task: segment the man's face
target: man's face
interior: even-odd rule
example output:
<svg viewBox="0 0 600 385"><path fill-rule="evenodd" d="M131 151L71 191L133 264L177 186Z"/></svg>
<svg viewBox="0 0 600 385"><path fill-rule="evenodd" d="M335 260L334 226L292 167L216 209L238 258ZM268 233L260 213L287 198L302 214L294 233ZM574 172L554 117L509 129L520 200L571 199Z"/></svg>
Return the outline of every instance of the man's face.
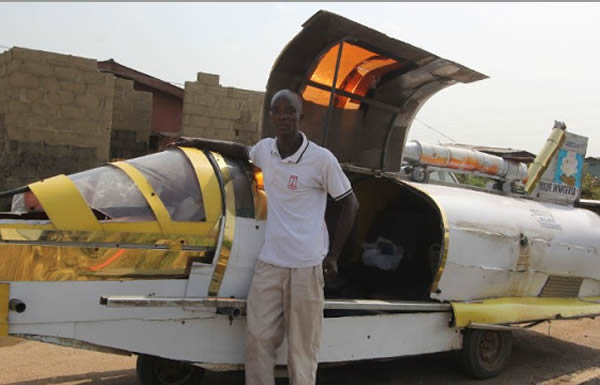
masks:
<svg viewBox="0 0 600 385"><path fill-rule="evenodd" d="M277 136L295 135L299 128L300 115L296 107L290 101L287 97L281 96L274 101L271 107L270 115L273 126L275 129Z"/></svg>

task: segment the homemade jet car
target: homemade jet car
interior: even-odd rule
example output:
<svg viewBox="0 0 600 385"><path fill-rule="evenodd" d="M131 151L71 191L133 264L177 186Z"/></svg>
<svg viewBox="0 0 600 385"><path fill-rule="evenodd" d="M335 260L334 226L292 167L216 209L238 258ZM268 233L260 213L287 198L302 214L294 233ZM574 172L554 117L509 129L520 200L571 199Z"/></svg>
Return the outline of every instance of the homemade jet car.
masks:
<svg viewBox="0 0 600 385"><path fill-rule="evenodd" d="M477 377L495 376L505 365L511 352L511 330L552 319L589 317L600 314L600 220L595 203L580 200L582 169L587 139L569 133L558 123L532 167L474 151L405 141L414 115L428 98L446 86L485 79L484 75L323 10L309 19L276 60L267 85L264 111L273 93L282 88L296 89L304 98L303 130L310 139L330 149L342 163L361 205L357 221L340 263L340 279L328 287L320 361L326 363L460 350L468 372ZM251 165L212 152L189 148L178 148L66 176L61 174L2 194L13 197L13 212L0 214L0 333L80 348L138 355L138 374L143 384L190 384L199 379L205 368L235 368L244 364L245 299L263 238L268 200L262 188L262 174ZM486 190L431 181L429 176L448 169L488 176L495 181ZM273 135L268 116L263 114L263 136ZM327 209L327 222L335 221L336 207L332 201ZM285 364L285 345L280 351L278 363Z"/></svg>

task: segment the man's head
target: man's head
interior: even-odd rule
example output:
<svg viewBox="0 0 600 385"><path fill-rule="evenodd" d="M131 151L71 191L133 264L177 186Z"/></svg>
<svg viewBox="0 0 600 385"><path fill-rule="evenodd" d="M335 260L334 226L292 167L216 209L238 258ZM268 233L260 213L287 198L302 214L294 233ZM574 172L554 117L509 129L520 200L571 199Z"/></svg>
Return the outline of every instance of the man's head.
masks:
<svg viewBox="0 0 600 385"><path fill-rule="evenodd" d="M299 95L288 89L283 89L274 94L271 100L270 111L271 120L277 136L292 136L296 135L299 129L299 123L303 116L302 113L302 101Z"/></svg>

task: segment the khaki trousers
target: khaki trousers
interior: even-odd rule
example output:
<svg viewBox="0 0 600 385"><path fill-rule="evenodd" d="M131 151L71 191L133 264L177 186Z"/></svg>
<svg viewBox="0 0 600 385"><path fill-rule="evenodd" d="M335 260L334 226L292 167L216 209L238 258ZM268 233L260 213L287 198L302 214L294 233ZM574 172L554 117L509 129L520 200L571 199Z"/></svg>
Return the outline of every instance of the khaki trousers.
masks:
<svg viewBox="0 0 600 385"><path fill-rule="evenodd" d="M315 385L322 325L324 297L323 290L324 284L322 266L320 265L305 268L284 268L272 265L262 261L258 261L248 296L247 305L247 343L245 372L247 385L274 385L274 371L277 349L282 343L285 335L288 343L288 372L290 385Z"/></svg>

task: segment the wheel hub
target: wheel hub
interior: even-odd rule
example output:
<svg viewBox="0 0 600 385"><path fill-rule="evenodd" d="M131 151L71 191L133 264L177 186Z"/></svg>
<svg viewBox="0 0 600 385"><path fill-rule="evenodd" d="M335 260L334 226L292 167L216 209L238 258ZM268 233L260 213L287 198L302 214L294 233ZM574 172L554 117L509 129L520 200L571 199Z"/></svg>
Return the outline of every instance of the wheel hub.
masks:
<svg viewBox="0 0 600 385"><path fill-rule="evenodd" d="M488 363L493 363L498 357L500 353L501 349L501 344L500 339L498 334L493 332L486 332L482 334L480 341L480 353L482 360Z"/></svg>

